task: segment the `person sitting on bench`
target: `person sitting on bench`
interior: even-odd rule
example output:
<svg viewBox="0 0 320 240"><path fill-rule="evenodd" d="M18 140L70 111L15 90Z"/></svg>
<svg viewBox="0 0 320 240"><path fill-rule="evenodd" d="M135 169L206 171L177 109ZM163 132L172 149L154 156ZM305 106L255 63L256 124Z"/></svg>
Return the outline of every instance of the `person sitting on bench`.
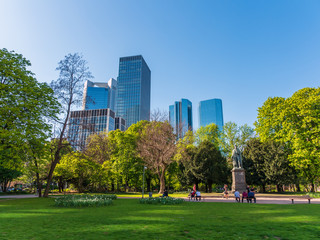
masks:
<svg viewBox="0 0 320 240"><path fill-rule="evenodd" d="M201 195L200 191L197 190L196 193L196 200L199 201L197 200L201 201Z"/></svg>
<svg viewBox="0 0 320 240"><path fill-rule="evenodd" d="M161 197L168 197L168 191L165 189L163 193L163 196Z"/></svg>
<svg viewBox="0 0 320 240"><path fill-rule="evenodd" d="M254 201L255 204L256 202L256 200L254 191L251 190L248 194L248 198L250 203L252 203L252 198Z"/></svg>

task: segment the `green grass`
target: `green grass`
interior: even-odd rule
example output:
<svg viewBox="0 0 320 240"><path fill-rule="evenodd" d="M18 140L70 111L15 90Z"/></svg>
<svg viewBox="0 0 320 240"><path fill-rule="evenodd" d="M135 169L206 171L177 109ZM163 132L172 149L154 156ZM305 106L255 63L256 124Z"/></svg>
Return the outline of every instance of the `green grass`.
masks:
<svg viewBox="0 0 320 240"><path fill-rule="evenodd" d="M54 206L54 199L36 199L20 199L0 201L0 239L16 239L28 239L32 240L43 239L72 239L155 239L320 239L320 206L315 204L277 205L270 205L200 202L187 202L177 205L157 205L139 204L138 199L116 199L113 205L104 207L82 208L78 209L70 208L60 208Z"/></svg>

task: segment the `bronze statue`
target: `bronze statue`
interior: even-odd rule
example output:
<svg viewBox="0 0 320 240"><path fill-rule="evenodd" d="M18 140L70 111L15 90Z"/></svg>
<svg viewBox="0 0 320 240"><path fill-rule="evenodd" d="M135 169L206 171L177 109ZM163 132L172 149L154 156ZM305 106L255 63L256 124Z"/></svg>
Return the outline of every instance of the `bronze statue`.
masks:
<svg viewBox="0 0 320 240"><path fill-rule="evenodd" d="M238 147L235 144L235 147L232 152L233 167L236 168L243 168L242 161L241 153Z"/></svg>

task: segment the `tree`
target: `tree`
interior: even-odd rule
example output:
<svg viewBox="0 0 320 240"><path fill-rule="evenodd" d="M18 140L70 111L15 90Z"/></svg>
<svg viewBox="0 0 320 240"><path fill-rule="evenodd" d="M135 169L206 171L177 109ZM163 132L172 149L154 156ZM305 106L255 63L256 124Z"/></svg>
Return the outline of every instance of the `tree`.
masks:
<svg viewBox="0 0 320 240"><path fill-rule="evenodd" d="M62 107L60 109L60 115L62 116L59 122L57 122L59 131L57 138L57 146L54 153L54 158L51 164L50 169L48 173L47 184L45 191L44 196L47 197L49 193L50 185L55 167L59 162L61 157L60 153L63 148L68 147L63 141L67 138L66 133L67 126L70 114L72 107L80 104L82 100L83 86L85 81L92 78L92 76L87 66L87 62L79 54L75 53L76 54L68 54L64 59L60 61L56 70L60 71L59 79L51 82L51 87L53 90L55 95L60 102Z"/></svg>
<svg viewBox="0 0 320 240"><path fill-rule="evenodd" d="M191 167L191 171L195 177L206 184L206 192L212 192L212 184L214 183L218 184L222 184L226 182L227 165L226 160L221 154L217 146L216 147L213 143L206 140L200 143L196 148Z"/></svg>
<svg viewBox="0 0 320 240"><path fill-rule="evenodd" d="M195 134L195 140L197 144L201 144L199 143L206 141L212 142L217 148L219 146L219 142L220 132L217 125L213 123L203 127L203 126L198 129Z"/></svg>
<svg viewBox="0 0 320 240"><path fill-rule="evenodd" d="M25 148L29 147L31 143L36 143L37 147L33 149L41 152L41 146L45 145L45 140L50 136L51 130L51 126L47 120L56 118L58 111L59 104L55 98L52 89L45 83L38 83L32 72L26 69L31 65L30 61L26 60L22 55L2 48L0 51L0 165L5 169L10 169L14 172L19 170L24 162L28 161L28 157L25 153Z"/></svg>
<svg viewBox="0 0 320 240"><path fill-rule="evenodd" d="M320 173L320 155L319 151L320 147L319 139L320 127L320 88L305 88L296 92L290 97L286 99L280 98L269 98L258 111L258 118L255 124L257 132L263 141L270 139L280 142L285 145L288 152L288 158L292 166L294 166L300 177L311 184L311 191L315 191L314 184L319 181Z"/></svg>
<svg viewBox="0 0 320 240"><path fill-rule="evenodd" d="M159 122L153 121L146 125L142 132L141 137L138 142L138 150L145 164L153 171L158 175L160 182L160 189L159 193L163 193L165 186L165 173L169 165L172 163L176 148L175 142L176 138L175 134L173 133L173 129L171 125L167 122Z"/></svg>

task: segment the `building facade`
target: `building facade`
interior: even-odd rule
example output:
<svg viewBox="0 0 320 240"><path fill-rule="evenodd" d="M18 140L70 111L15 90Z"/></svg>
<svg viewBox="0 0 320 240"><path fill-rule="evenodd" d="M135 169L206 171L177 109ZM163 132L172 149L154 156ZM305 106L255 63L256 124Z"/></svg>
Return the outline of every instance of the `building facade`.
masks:
<svg viewBox="0 0 320 240"><path fill-rule="evenodd" d="M82 110L76 111L72 111L69 119L68 130L68 140L73 148L77 150L82 150L85 148L87 139L91 134L103 132L107 132L115 130L115 112L109 109L104 109Z"/></svg>
<svg viewBox="0 0 320 240"><path fill-rule="evenodd" d="M150 108L151 86L151 72L148 66L142 56L138 55L139 56L121 57L119 63L119 67L118 84L116 106L116 111L117 117L120 117L126 120L126 127L130 127L132 124L136 123L141 120L150 120Z"/></svg>
<svg viewBox="0 0 320 240"><path fill-rule="evenodd" d="M223 118L222 100L220 99L208 99L210 100L200 101L199 106L199 123L200 127L204 127L208 125L209 124L213 123L217 125L220 131L222 131L224 123Z"/></svg>
<svg viewBox="0 0 320 240"><path fill-rule="evenodd" d="M108 82L104 83L98 82L92 82L88 80L85 83L84 87L83 100L83 104L82 108L83 110L104 109L108 108L114 111L115 109L116 94L117 88L117 82L115 79L111 78Z"/></svg>
<svg viewBox="0 0 320 240"><path fill-rule="evenodd" d="M177 101L172 105L169 106L169 121L175 132L177 136L177 138L182 138L188 130L193 130L192 109L192 102L187 99L181 99L181 101Z"/></svg>

